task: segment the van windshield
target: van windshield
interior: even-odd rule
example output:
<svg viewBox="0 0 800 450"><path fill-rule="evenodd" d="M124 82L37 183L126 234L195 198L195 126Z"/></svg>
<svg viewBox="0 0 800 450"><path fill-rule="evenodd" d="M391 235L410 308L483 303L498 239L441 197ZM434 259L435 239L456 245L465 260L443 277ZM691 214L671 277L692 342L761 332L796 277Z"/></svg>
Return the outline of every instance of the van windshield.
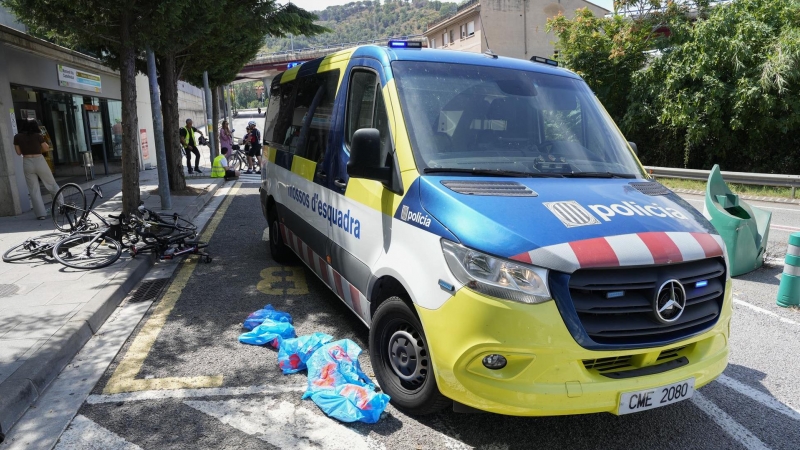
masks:
<svg viewBox="0 0 800 450"><path fill-rule="evenodd" d="M395 61L392 65L417 165L422 172L470 172L489 174L493 172L534 176L583 176L640 178L644 175L628 148L626 141L583 80L548 74L501 68L433 62Z"/></svg>

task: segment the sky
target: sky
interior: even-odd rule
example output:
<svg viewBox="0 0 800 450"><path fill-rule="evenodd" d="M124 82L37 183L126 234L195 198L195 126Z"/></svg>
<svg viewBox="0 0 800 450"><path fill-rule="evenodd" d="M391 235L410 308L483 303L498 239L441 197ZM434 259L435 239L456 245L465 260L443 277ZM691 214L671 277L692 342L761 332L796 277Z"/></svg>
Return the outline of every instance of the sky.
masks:
<svg viewBox="0 0 800 450"><path fill-rule="evenodd" d="M302 8L311 11L324 9L329 6L345 4L355 0L292 0L293 3ZM612 9L613 0L587 0L608 10ZM452 0L450 1L458 2L458 0ZM280 2L285 4L285 1Z"/></svg>

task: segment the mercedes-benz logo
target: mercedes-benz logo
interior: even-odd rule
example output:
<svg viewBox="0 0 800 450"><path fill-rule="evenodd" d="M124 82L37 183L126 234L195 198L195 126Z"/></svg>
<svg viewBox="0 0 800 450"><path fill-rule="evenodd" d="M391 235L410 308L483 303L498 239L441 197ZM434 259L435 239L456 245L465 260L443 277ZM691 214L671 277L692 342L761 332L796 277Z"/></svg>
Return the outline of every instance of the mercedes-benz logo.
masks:
<svg viewBox="0 0 800 450"><path fill-rule="evenodd" d="M656 318L661 322L665 324L672 323L679 319L683 312L686 305L686 294L683 285L677 280L672 279L662 284L657 293L654 302L654 310Z"/></svg>

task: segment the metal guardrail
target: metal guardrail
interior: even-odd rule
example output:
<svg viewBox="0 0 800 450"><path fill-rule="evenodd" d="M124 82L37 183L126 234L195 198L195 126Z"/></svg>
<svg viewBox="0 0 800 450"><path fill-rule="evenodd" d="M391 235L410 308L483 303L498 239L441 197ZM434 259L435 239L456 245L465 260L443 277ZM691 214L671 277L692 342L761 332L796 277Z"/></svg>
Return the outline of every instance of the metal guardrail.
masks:
<svg viewBox="0 0 800 450"><path fill-rule="evenodd" d="M800 187L800 175L766 174L758 173L736 172L720 172L727 183L782 187L787 187L791 188L791 197L796 199L796 189ZM645 169L652 175L656 177L685 179L707 181L710 171L708 170L703 170L659 167L645 166Z"/></svg>

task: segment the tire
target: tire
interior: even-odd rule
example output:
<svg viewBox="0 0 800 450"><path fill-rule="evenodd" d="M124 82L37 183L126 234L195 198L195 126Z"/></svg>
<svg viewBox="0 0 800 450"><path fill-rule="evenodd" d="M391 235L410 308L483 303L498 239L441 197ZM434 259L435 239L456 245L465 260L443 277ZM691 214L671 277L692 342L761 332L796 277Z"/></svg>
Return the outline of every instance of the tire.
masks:
<svg viewBox="0 0 800 450"><path fill-rule="evenodd" d="M102 268L111 265L121 256L122 248L121 244L115 240L100 233L94 233L88 234L80 233L68 237L58 242L53 249L53 255L55 259L65 266L78 269L84 269L88 270Z"/></svg>
<svg viewBox="0 0 800 450"><path fill-rule="evenodd" d="M17 261L29 258L51 250L53 246L65 237L62 233L50 233L29 239L11 248L5 252L2 258L4 262L10 262Z"/></svg>
<svg viewBox="0 0 800 450"><path fill-rule="evenodd" d="M229 163L229 168L232 170L237 170L241 171L243 166L244 166L244 162L240 156L238 155L237 155L233 157Z"/></svg>
<svg viewBox="0 0 800 450"><path fill-rule="evenodd" d="M388 299L380 304L372 320L369 336L370 358L375 375L382 390L391 397L391 403L397 408L414 415L424 415L434 413L452 404L451 400L441 394L436 383L427 343L420 321L404 300L396 296Z"/></svg>
<svg viewBox="0 0 800 450"><path fill-rule="evenodd" d="M292 253L290 249L284 244L282 236L280 232L280 227L277 212L273 206L268 215L271 221L269 225L269 237L270 235L269 244L270 252L273 260L279 263L287 262L291 257Z"/></svg>
<svg viewBox="0 0 800 450"><path fill-rule="evenodd" d="M85 195L81 187L74 183L67 183L59 189L53 199L51 207L51 215L55 226L59 231L66 232L74 232L79 226L78 221L82 216L86 208L86 200Z"/></svg>

